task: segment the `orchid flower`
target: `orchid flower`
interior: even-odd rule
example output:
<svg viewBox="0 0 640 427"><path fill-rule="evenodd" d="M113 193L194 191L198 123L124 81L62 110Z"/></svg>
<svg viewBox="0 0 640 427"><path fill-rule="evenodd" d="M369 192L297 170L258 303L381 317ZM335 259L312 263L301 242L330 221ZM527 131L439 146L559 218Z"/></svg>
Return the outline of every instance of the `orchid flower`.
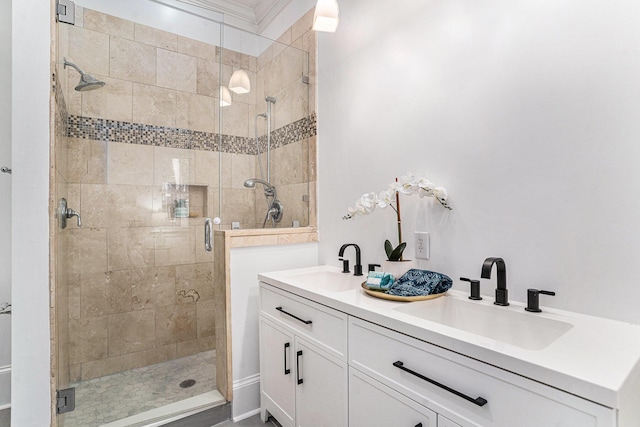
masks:
<svg viewBox="0 0 640 427"><path fill-rule="evenodd" d="M344 219L351 219L358 215L367 215L372 212L378 207L383 209L389 206L396 212L398 225L398 238L400 245L394 249L388 239L385 243L385 249L390 260L397 260L396 257L402 260L402 253L407 244L402 242L400 210L398 194L403 194L407 195L418 194L420 198L429 197L433 197L445 208L451 210L452 208L447 204L448 192L442 187L436 187L432 182L425 178L416 178L415 175L409 172L390 184L388 189L381 191L377 196L374 192L364 194L355 202L355 208L348 207L348 214L342 217Z"/></svg>
<svg viewBox="0 0 640 427"><path fill-rule="evenodd" d="M378 207L382 208L386 208L388 206L392 205L392 204L395 200L395 192L392 188L388 188L390 189L384 190L379 194L378 199Z"/></svg>
<svg viewBox="0 0 640 427"><path fill-rule="evenodd" d="M363 194L356 202L355 208L348 208L348 214L342 217L345 219L351 219L358 215L367 215L372 212L378 207L383 209L389 206L397 212L395 199L396 193L408 195L417 194L420 198L429 197L433 197L445 208L451 210L451 208L447 202L448 194L445 188L441 187L437 187L429 180L425 178L417 178L414 174L410 172L398 178L398 181L390 184L388 189L381 191L377 196L374 192Z"/></svg>

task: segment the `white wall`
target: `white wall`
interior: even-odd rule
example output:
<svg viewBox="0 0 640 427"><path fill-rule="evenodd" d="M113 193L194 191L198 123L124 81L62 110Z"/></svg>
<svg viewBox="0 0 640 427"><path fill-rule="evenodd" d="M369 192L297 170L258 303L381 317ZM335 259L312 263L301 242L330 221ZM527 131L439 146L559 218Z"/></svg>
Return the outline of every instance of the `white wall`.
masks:
<svg viewBox="0 0 640 427"><path fill-rule="evenodd" d="M257 273L312 266L317 265L318 253L318 243L306 243L290 245L240 248L231 249L230 255L232 320L232 358L233 380L233 418L237 421L258 412L260 402L259 373L260 375L258 327L259 299Z"/></svg>
<svg viewBox="0 0 640 427"><path fill-rule="evenodd" d="M394 237L393 211L385 210L348 222L340 218L362 193L382 190L394 177L411 170L449 189L453 211L447 212L427 200L402 197L404 232L409 243L408 256L413 256L413 230L432 232L432 259L419 265L448 274L457 281L460 276L479 278L482 261L489 256L501 256L506 260L510 298L524 302L528 287L557 291L557 297L543 297L541 304L639 323L640 286L635 282L640 274L640 61L638 53L640 2L629 0L611 3L592 0L543 0L534 2L522 0L450 1L377 0L375 8L366 0L341 1L341 23L336 34L321 34L319 42L319 223L321 234L320 261L336 265L339 245L351 240L362 245L364 263L383 260L382 241ZM482 281L482 294L493 295L496 278Z"/></svg>
<svg viewBox="0 0 640 427"><path fill-rule="evenodd" d="M1 0L0 6L6 13L0 14L0 166L11 166L11 12L11 0ZM9 209L3 209L0 213L0 236L4 236L0 241L0 303L11 302L11 213ZM11 315L0 315L0 410L10 405L11 347ZM11 175L0 174L0 196L5 200L11 200Z"/></svg>
<svg viewBox="0 0 640 427"><path fill-rule="evenodd" d="M48 204L49 182L49 104L50 82L50 34L51 24L49 4L40 0L14 0L12 11L13 38L12 43L12 90L12 198L11 202L12 218L12 292L13 304L12 359L13 363L12 392L12 425L28 427L48 426L50 422L50 346L49 307L49 223Z"/></svg>

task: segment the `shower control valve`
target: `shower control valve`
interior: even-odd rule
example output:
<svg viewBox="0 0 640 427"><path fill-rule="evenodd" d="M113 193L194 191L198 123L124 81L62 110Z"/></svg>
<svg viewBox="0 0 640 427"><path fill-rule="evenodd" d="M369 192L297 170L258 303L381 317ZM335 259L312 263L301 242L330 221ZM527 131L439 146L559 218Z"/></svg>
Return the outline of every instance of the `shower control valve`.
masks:
<svg viewBox="0 0 640 427"><path fill-rule="evenodd" d="M61 229L65 229L67 225L67 220L75 216L77 219L77 226L80 227L82 226L81 216L80 216L79 212L67 207L67 201L65 198L61 198L59 201L57 216L59 225Z"/></svg>

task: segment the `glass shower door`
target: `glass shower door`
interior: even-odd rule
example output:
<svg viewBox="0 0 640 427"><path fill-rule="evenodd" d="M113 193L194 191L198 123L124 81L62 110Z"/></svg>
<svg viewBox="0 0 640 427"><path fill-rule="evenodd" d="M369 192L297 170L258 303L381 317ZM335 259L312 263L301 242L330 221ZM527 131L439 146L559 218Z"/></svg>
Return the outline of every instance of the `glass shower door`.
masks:
<svg viewBox="0 0 640 427"><path fill-rule="evenodd" d="M200 396L198 406L215 404L215 344L213 254L203 249L204 217L219 215L219 153L216 149L218 119L217 76L220 72L216 46L83 8L84 27L57 23L58 41L56 99L57 109L55 155L56 177L56 200L65 197L69 207L81 214L82 226L70 218L66 228L55 227L55 262L58 383L60 389L75 388L75 410L58 417L58 425L89 427L103 425L143 413L156 419L166 405L181 402L177 412L193 411L193 396ZM81 75L75 67L64 67L64 58L106 85L90 91L75 90Z"/></svg>

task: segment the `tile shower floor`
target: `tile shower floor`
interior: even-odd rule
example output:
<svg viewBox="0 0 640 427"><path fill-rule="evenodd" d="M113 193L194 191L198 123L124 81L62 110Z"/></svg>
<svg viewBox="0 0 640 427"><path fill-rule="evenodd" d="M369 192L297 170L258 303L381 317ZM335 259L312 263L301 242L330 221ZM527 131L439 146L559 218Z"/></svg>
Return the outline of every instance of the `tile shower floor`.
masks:
<svg viewBox="0 0 640 427"><path fill-rule="evenodd" d="M215 349L194 355L103 377L71 384L70 387L76 387L76 409L72 412L65 414L64 427L94 427L153 409L210 391L215 389ZM196 384L188 388L181 388L179 383L188 379L195 379Z"/></svg>

